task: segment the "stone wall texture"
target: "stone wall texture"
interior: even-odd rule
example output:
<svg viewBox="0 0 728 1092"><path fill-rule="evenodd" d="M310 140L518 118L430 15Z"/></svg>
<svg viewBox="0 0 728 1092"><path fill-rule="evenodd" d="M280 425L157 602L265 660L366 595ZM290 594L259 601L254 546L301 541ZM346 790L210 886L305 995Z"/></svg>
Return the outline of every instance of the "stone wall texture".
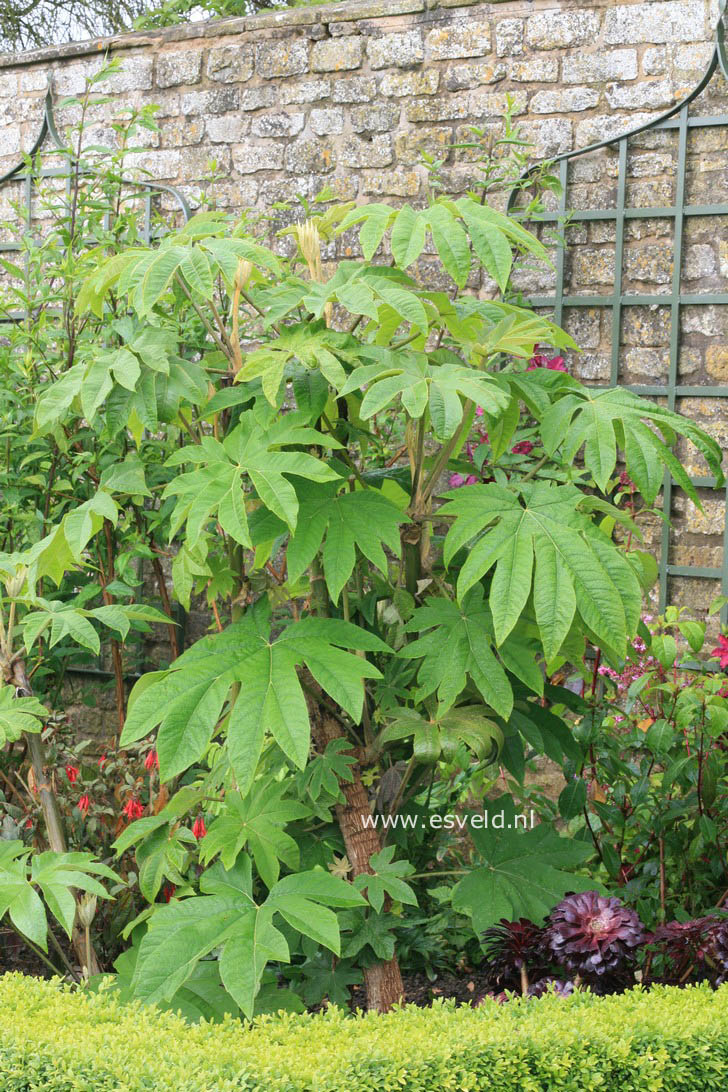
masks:
<svg viewBox="0 0 728 1092"><path fill-rule="evenodd" d="M550 156L599 140L654 118L696 86L712 54L718 0L505 0L486 4L465 0L353 0L347 3L195 24L0 59L0 175L33 143L40 123L48 77L56 102L83 91L85 78L101 66L105 54L120 58L120 69L105 82L111 101L92 110L93 140L110 138L109 119L123 107L157 103L159 127L133 161L153 179L178 186L194 208L213 159L218 173L213 192L219 205L234 210L317 194L325 184L344 200L422 201L428 184L422 152L441 158L448 187L458 193L474 184L473 151L452 147L469 138L471 125L495 132L508 93L536 156ZM683 308L678 380L693 387L728 383L728 307ZM666 381L671 309L658 305L625 308L620 335L622 380L654 385ZM627 224L623 269L624 292L667 294L674 269L673 221L659 217ZM677 140L675 132L649 132L629 144L627 199L632 206L665 206L674 202ZM565 284L570 293L610 294L615 278L615 224L596 220L569 228ZM724 506L720 496L705 490L703 513L676 492L671 563L716 568L722 563ZM681 280L684 292L728 292L728 238L725 216L688 220ZM708 126L690 134L687 201L728 204L728 130ZM572 365L587 381L607 381L612 327L609 308L566 309L564 320L584 350ZM614 149L575 161L570 170L570 205L595 209L615 206L617 159ZM712 430L726 447L728 419L720 399L692 396L677 405ZM673 578L671 598L705 606L717 591L716 581ZM697 113L728 113L728 90L719 76L696 106ZM549 293L549 271L522 269L519 284L526 293ZM57 108L59 121L72 121L75 107ZM687 463L694 474L705 469L692 455ZM356 240L345 239L346 254L356 254Z"/></svg>

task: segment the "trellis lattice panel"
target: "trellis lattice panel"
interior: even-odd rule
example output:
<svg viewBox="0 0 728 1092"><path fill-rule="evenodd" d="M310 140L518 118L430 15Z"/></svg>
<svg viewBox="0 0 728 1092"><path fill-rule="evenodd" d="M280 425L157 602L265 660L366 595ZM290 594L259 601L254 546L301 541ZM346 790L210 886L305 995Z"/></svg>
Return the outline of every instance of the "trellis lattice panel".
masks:
<svg viewBox="0 0 728 1092"><path fill-rule="evenodd" d="M661 402L698 421L728 450L728 69L725 47L725 9L723 5L713 60L696 90L653 123L605 139L560 157L556 162L562 192L535 226L550 247L554 268L525 267L513 282L537 309L549 311L572 335L583 351L570 359L570 369L596 387L620 385ZM701 458L685 444L677 451L701 497L702 513L666 474L661 511L671 516L671 523L658 517L646 527L648 545L659 558L659 607L671 602L703 609L721 589L728 595L728 491L717 490Z"/></svg>

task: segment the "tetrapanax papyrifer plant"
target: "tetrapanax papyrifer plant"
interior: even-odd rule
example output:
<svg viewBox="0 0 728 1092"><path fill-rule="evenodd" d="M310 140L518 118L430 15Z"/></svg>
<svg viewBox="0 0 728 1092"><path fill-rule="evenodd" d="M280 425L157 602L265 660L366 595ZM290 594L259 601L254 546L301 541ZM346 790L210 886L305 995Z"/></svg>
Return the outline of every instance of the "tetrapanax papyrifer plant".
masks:
<svg viewBox="0 0 728 1092"><path fill-rule="evenodd" d="M49 368L41 358L34 431L64 468L83 451L83 503L55 506L30 547L4 564L26 568L12 601L28 654L66 632L94 647L99 623L117 631L120 656L130 626L151 617L123 598L109 560L109 536L120 527L153 567L161 544L171 557L172 595L185 607L204 593L215 623L165 669L142 672L131 693L120 742L124 748L155 745L160 789L153 808L134 792L124 806L131 823L115 843L119 852L135 847L140 891L149 902L123 961L129 990L146 1001L171 1004L194 988L220 991L248 1016L277 1000L270 969L339 999L361 971L371 1007L387 1008L403 994L394 937L404 909L427 896L430 870L459 877L442 900L480 932L503 917L540 919L565 892L594 886L578 869L593 852L589 844L560 837L550 824L520 827L511 791L486 806L493 823L470 823L471 838L443 835L429 853L421 825L400 835L390 824L400 812L426 817L458 770L487 792L503 767L516 787L523 779L526 752L579 756L571 730L546 704L571 697L543 680L594 646L608 665L619 666L635 633L652 571L644 553L611 537L615 524L635 525L609 498L620 457L648 504L653 504L667 465L690 496L696 491L670 450L679 434L696 445L720 483L720 448L691 421L622 389L594 390L559 368L528 364L576 348L567 333L514 301L509 286L514 262L548 258L544 247L520 222L472 196L439 197L422 207L334 203L328 194L290 216L282 237L270 241L255 218L204 210L153 244L96 250L66 312L75 329L96 332L71 359ZM471 272L483 268L500 294L492 300L467 292ZM78 599L78 582L93 564L104 577ZM430 281L431 249L438 255L445 290ZM450 489L449 476L464 472L481 480ZM345 234L346 257L329 261Z"/></svg>
<svg viewBox="0 0 728 1092"><path fill-rule="evenodd" d="M545 943L555 962L585 982L607 987L611 980L619 981L633 969L637 950L645 941L645 931L636 913L615 897L604 896L595 891L585 891L568 895L550 912L545 931Z"/></svg>

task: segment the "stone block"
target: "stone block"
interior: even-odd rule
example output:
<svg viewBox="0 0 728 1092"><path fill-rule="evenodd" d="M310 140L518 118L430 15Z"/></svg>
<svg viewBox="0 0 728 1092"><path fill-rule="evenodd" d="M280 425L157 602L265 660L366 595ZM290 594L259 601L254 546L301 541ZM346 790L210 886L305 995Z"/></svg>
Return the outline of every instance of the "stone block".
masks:
<svg viewBox="0 0 728 1092"><path fill-rule="evenodd" d="M355 136L348 138L342 145L340 156L341 163L347 167L385 167L392 163L393 159L392 139L388 134L380 134L368 140Z"/></svg>
<svg viewBox="0 0 728 1092"><path fill-rule="evenodd" d="M651 44L700 41L706 37L706 10L703 0L659 0L659 2L615 6L605 12L604 37L607 44L624 45L634 43L646 43Z"/></svg>
<svg viewBox="0 0 728 1092"><path fill-rule="evenodd" d="M454 65L444 69L443 78L444 87L450 91L464 90L488 83L497 83L506 76L507 72L506 64L500 60L493 62L482 62Z"/></svg>
<svg viewBox="0 0 728 1092"><path fill-rule="evenodd" d="M363 57L363 43L361 37L349 37L328 39L317 42L313 46L311 58L311 70L315 72L332 72L356 69L361 65Z"/></svg>
<svg viewBox="0 0 728 1092"><path fill-rule="evenodd" d="M163 88L174 86L196 84L200 79L202 63L202 52L198 50L183 50L171 52L164 52L157 55L156 82L157 86Z"/></svg>
<svg viewBox="0 0 728 1092"><path fill-rule="evenodd" d="M359 103L372 101L376 96L377 91L375 78L362 76L345 79L336 79L333 83L331 97L335 103Z"/></svg>
<svg viewBox="0 0 728 1092"><path fill-rule="evenodd" d="M352 107L350 114L352 128L356 133L367 132L379 132L392 130L397 126L400 116L400 105L396 103L382 103L369 105Z"/></svg>
<svg viewBox="0 0 728 1092"><path fill-rule="evenodd" d="M653 244L637 248L629 247L624 252L624 275L628 280L648 285L668 285L672 282L674 250L670 244Z"/></svg>
<svg viewBox="0 0 728 1092"><path fill-rule="evenodd" d="M638 72L637 50L633 49L616 49L600 51L595 53L584 53L578 52L564 57L562 63L562 78L564 83L580 83L601 82L607 80L629 80L637 78Z"/></svg>
<svg viewBox="0 0 728 1092"><path fill-rule="evenodd" d="M706 353L706 370L710 378L715 381L717 385L724 385L728 384L728 345L712 345L707 348Z"/></svg>
<svg viewBox="0 0 728 1092"><path fill-rule="evenodd" d="M560 90L547 90L536 92L530 99L530 112L538 114L569 113L580 112L597 107L600 97L599 92L594 89L586 87L571 87Z"/></svg>
<svg viewBox="0 0 728 1092"><path fill-rule="evenodd" d="M496 45L496 52L499 57L522 55L523 51L524 25L523 20L512 18L500 20L496 25L495 33Z"/></svg>
<svg viewBox="0 0 728 1092"><path fill-rule="evenodd" d="M285 165L287 170L300 176L305 176L315 174L326 174L335 168L337 160L334 146L330 141L300 139L286 146L285 155Z"/></svg>
<svg viewBox="0 0 728 1092"><path fill-rule="evenodd" d="M177 149L156 149L132 153L126 157L125 166L128 171L137 168L143 169L148 177L161 180L174 180L179 177L181 169L181 152Z"/></svg>
<svg viewBox="0 0 728 1092"><path fill-rule="evenodd" d="M533 49L548 49L568 47L596 41L600 27L600 17L596 12L584 11L543 11L529 15L526 25L526 42Z"/></svg>
<svg viewBox="0 0 728 1092"><path fill-rule="evenodd" d="M277 105L301 104L315 102L329 97L331 90L331 82L327 79L318 78L294 82L287 82L279 85L275 90L274 100Z"/></svg>
<svg viewBox="0 0 728 1092"><path fill-rule="evenodd" d="M432 60L444 60L482 56L490 52L491 42L489 23L464 20L442 27L435 27L427 35L425 40L426 56Z"/></svg>
<svg viewBox="0 0 728 1092"><path fill-rule="evenodd" d="M20 89L22 93L38 91L45 91L48 83L48 72L41 69L30 69L20 73ZM4 97L13 96L17 93L17 78L13 75L9 74L4 76L0 86L0 92Z"/></svg>
<svg viewBox="0 0 728 1092"><path fill-rule="evenodd" d="M254 55L252 47L248 45L229 45L212 48L208 56L207 73L211 80L222 83L236 82L245 82L252 77L254 70Z"/></svg>
<svg viewBox="0 0 728 1092"><path fill-rule="evenodd" d="M302 74L308 71L309 65L309 43L306 39L291 40L281 39L257 44L255 51L255 60L256 72L265 79L270 79Z"/></svg>
<svg viewBox="0 0 728 1092"><path fill-rule="evenodd" d="M446 95L442 94L430 99L416 99L406 104L406 118L412 122L432 122L461 119L469 116L468 96L464 94L458 94Z"/></svg>
<svg viewBox="0 0 728 1092"><path fill-rule="evenodd" d="M439 69L429 68L422 71L411 71L387 73L381 79L379 85L379 91L382 96L392 97L430 95L437 93L440 77Z"/></svg>
<svg viewBox="0 0 728 1092"><path fill-rule="evenodd" d="M598 348L600 341L600 311L596 308L573 308L566 312L563 324L564 328L574 339L580 349L593 349Z"/></svg>
<svg viewBox="0 0 728 1092"><path fill-rule="evenodd" d="M694 280L715 276L718 271L718 264L714 248L707 244L695 244L686 248L684 256L684 275L687 280Z"/></svg>
<svg viewBox="0 0 728 1092"><path fill-rule="evenodd" d="M395 137L395 149L397 161L406 164L417 164L421 162L423 152L440 159L445 158L450 144L452 135L450 129L445 127L419 127L413 130L397 133Z"/></svg>
<svg viewBox="0 0 728 1092"><path fill-rule="evenodd" d="M267 107L281 105L282 101L280 90L271 84L265 84L260 86L241 89L239 96L239 104L241 110L255 110Z"/></svg>
<svg viewBox="0 0 728 1092"><path fill-rule="evenodd" d="M206 131L208 139L214 143L236 144L240 142L248 133L250 129L250 120L248 116L237 113L208 118L206 122Z"/></svg>
<svg viewBox="0 0 728 1092"><path fill-rule="evenodd" d="M362 193L369 195L386 195L408 197L416 196L420 191L420 178L415 170L408 170L401 168L396 168L391 170L381 171L365 171L362 175Z"/></svg>
<svg viewBox="0 0 728 1092"><path fill-rule="evenodd" d="M237 108L239 104L239 93L236 87L226 87L210 90L189 92L181 95L180 100L180 112L184 115L200 114L206 116L226 114Z"/></svg>
<svg viewBox="0 0 728 1092"><path fill-rule="evenodd" d="M309 123L313 132L320 136L331 134L339 134L343 132L345 119L344 111L339 107L334 108L314 109L310 112L309 119Z"/></svg>
<svg viewBox="0 0 728 1092"><path fill-rule="evenodd" d="M666 78L655 82L640 82L629 85L624 85L613 83L607 85L606 92L607 101L612 109L654 109L664 106L673 105L675 97L671 81Z"/></svg>
<svg viewBox="0 0 728 1092"><path fill-rule="evenodd" d="M660 75L665 73L667 66L667 50L664 45L651 47L645 50L642 59L642 69L644 74L649 76Z"/></svg>
<svg viewBox="0 0 728 1092"><path fill-rule="evenodd" d="M525 139L529 141L532 146L531 155L536 158L544 158L553 156L569 150L573 147L573 125L571 120L566 118L551 118L530 122L525 122L521 128Z"/></svg>
<svg viewBox="0 0 728 1092"><path fill-rule="evenodd" d="M241 174L252 174L265 170L279 170L283 168L284 162L284 145L270 143L254 145L246 143L239 145L233 145L232 150L232 159L234 168Z"/></svg>
<svg viewBox="0 0 728 1092"><path fill-rule="evenodd" d="M578 248L572 256L572 287L580 289L585 286L605 286L613 284L615 272L615 258L614 251L610 248L604 249Z"/></svg>
<svg viewBox="0 0 728 1092"><path fill-rule="evenodd" d="M391 67L409 67L421 63L424 59L424 45L422 32L418 30L411 30L399 33L387 33L380 36L369 38L367 45L367 52L371 69L377 69Z"/></svg>
<svg viewBox="0 0 728 1092"><path fill-rule="evenodd" d="M477 89L470 92L467 99L467 114L481 121L492 118L499 118L504 114L506 107L506 92L495 92L482 89ZM517 115L525 113L527 108L527 96L525 91L519 90L510 93L512 114Z"/></svg>
<svg viewBox="0 0 728 1092"><path fill-rule="evenodd" d="M12 125L0 128L0 156L9 156L19 154L20 150L20 132L17 126Z"/></svg>
<svg viewBox="0 0 728 1092"><path fill-rule="evenodd" d="M631 306L624 308L622 315L622 345L643 347L647 346L662 347L669 342L671 321L669 308L662 306Z"/></svg>
<svg viewBox="0 0 728 1092"><path fill-rule="evenodd" d="M302 131L305 123L305 115L301 112L288 113L284 112L258 115L252 119L251 132L253 136L264 138L288 137L296 135Z"/></svg>
<svg viewBox="0 0 728 1092"><path fill-rule="evenodd" d="M512 62L509 74L511 79L515 82L527 82L540 83L557 81L559 77L559 60L556 56L537 55L531 57L527 60Z"/></svg>

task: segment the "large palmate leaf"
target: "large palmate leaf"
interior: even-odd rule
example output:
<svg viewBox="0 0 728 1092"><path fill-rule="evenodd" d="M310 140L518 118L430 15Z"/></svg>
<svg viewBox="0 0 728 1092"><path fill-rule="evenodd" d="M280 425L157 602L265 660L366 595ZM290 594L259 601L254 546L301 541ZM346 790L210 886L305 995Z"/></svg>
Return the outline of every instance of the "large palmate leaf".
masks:
<svg viewBox="0 0 728 1092"><path fill-rule="evenodd" d="M567 891L602 889L595 879L573 872L594 853L591 845L558 835L550 823L542 823L532 827L530 815L517 815L512 796L504 796L488 803L483 813L470 815L467 826L476 850L476 868L453 888L452 902L455 909L471 914L474 931L478 934L501 919L516 920L522 916L539 923Z"/></svg>
<svg viewBox="0 0 728 1092"><path fill-rule="evenodd" d="M307 322L287 328L271 341L248 354L242 367L235 377L238 382L261 378L264 395L272 405L278 406L280 387L287 367L293 360L310 370L318 370L335 389L341 388L346 380L346 374L342 362L352 362L359 343L344 333L329 329L322 323ZM302 293L308 287L304 283Z"/></svg>
<svg viewBox="0 0 728 1092"><path fill-rule="evenodd" d="M472 752L479 761L495 761L503 741L502 731L494 721L485 715L482 706L463 705L449 710L441 716L429 719L412 709L404 708L391 712L392 719L379 735L377 741L380 746L407 738L412 738L412 756L418 762L431 766L439 760L449 761L453 759L458 746L462 743Z"/></svg>
<svg viewBox="0 0 728 1092"><path fill-rule="evenodd" d="M456 201L442 198L423 210L415 211L409 204L398 210L380 203L355 207L342 221L338 230L343 231L361 223L359 239L364 256L368 262L379 247L386 233L391 229L391 251L397 265L403 269L413 265L424 249L428 233L445 269L460 288L465 285L474 257L481 263L503 291L507 287L513 260L513 251L532 253L544 260L548 260L547 252L537 238L520 225L494 209L466 197Z"/></svg>
<svg viewBox="0 0 728 1092"><path fill-rule="evenodd" d="M336 440L306 426L304 415L290 414L271 423L270 419L250 411L243 414L237 427L232 430L222 443L210 436L204 437L201 443L183 448L170 457L168 465L195 463L195 469L177 476L166 487L164 496L178 496L171 520L171 536L186 523L186 548L193 549L211 519L215 518L225 532L243 546L252 547L248 525L244 485L249 482L264 505L293 530L298 516L298 498L288 475L324 483L340 477L325 461L302 451L288 451L283 448L304 445L330 448L340 446Z"/></svg>
<svg viewBox="0 0 728 1092"><path fill-rule="evenodd" d="M227 748L242 793L251 785L266 734L271 735L291 761L303 769L310 749L310 727L306 701L295 669L304 663L321 687L358 722L362 716L363 678L380 678L380 672L365 659L344 650L388 651L380 639L342 620L308 618L290 625L274 639L270 634L270 609L267 600L259 600L243 619L217 634L202 639L175 661L168 671L148 673L133 689L121 745L137 741L159 725L157 744L162 778L170 779L200 759L213 735L233 684L238 684L238 693L227 720Z"/></svg>
<svg viewBox="0 0 728 1092"><path fill-rule="evenodd" d="M652 504L662 484L666 468L693 500L699 503L694 486L672 449L679 434L691 441L704 457L719 486L724 482L721 466L723 452L718 442L688 419L622 388L599 390L585 388L566 376L559 376L557 381L532 373L518 378L518 390L526 396L545 383L556 388L554 402L539 413L541 434L546 452L551 456L559 449L564 460L571 463L582 448L585 465L603 492L615 470L617 458L621 454L628 473L648 503Z"/></svg>
<svg viewBox="0 0 728 1092"><path fill-rule="evenodd" d="M356 562L357 550L385 575L387 571L387 559L382 546L387 547L396 557L400 556L399 526L408 520L397 507L374 488L336 493L337 485L314 489L305 486L298 491L300 506L296 529L290 539L287 550L287 566L289 579L295 583L307 569L323 544L322 558L326 582L333 601L337 602L342 589L351 575Z"/></svg>
<svg viewBox="0 0 728 1092"><path fill-rule="evenodd" d="M541 482L522 486L520 499L515 493L496 484L476 485L450 493L441 513L456 518L445 540L444 558L447 565L459 549L469 543L471 548L458 576L458 595L460 599L495 566L489 597L496 643L502 645L517 623L531 594L546 659L550 660L558 653L577 615L599 642L619 655L624 655L628 638L637 631L642 592L636 574L626 557L581 509L589 507L589 499L574 486Z"/></svg>
<svg viewBox="0 0 728 1092"><path fill-rule="evenodd" d="M366 392L359 411L363 420L369 419L399 398L410 417L420 419L428 408L436 437L443 439L451 437L463 421L463 400L468 400L484 408L486 412L495 416L506 409L511 399L498 378L464 366L449 354L429 354L401 350L397 352L370 347L367 354L377 358L377 363L356 368L340 392L344 394L366 387Z"/></svg>
<svg viewBox="0 0 728 1092"><path fill-rule="evenodd" d="M289 947L283 934L272 921L278 914L294 929L339 954L340 938L336 916L329 907L349 908L365 905L365 899L349 884L321 871L311 871L288 876L273 886L262 906L253 900L251 860L243 854L230 871L217 864L206 872L201 881L202 895L156 907L149 920L149 929L141 944L132 984L134 995L150 1003L170 999L188 980L200 962L217 949L220 975L224 985L246 1016L251 1017L265 967L269 961L289 962Z"/></svg>
<svg viewBox="0 0 728 1092"><path fill-rule="evenodd" d="M70 938L76 914L76 903L72 889L78 889L100 897L109 897L97 876L117 882L118 876L88 853L80 852L59 853L50 851L36 854L29 863L31 851L19 841L0 841L0 919L7 913L13 924L23 935L46 951L47 947L47 931L46 906Z"/></svg>
<svg viewBox="0 0 728 1092"><path fill-rule="evenodd" d="M438 716L442 716L455 702L470 680L486 704L505 719L509 716L513 702L513 693L505 670L493 651L494 639L492 621L481 587L474 587L458 604L446 599L429 598L425 606L418 609L404 627L407 633L428 631L425 635L404 646L397 655L407 659L421 660L417 678L419 685L414 697L418 703L436 692L439 704Z"/></svg>
<svg viewBox="0 0 728 1092"><path fill-rule="evenodd" d="M299 850L296 841L282 829L290 822L310 816L310 808L296 800L285 798L290 786L286 783L262 783L255 785L245 798L238 792L227 792L221 812L212 822L200 846L200 860L204 865L219 854L224 868L231 868L241 850L246 846L252 856L259 874L268 887L272 887L279 878L280 862L295 870L299 863Z"/></svg>
<svg viewBox="0 0 728 1092"><path fill-rule="evenodd" d="M48 710L34 697L16 697L14 687L6 685L0 685L0 746L4 747L8 743L18 740L24 732L39 733L49 714Z"/></svg>

